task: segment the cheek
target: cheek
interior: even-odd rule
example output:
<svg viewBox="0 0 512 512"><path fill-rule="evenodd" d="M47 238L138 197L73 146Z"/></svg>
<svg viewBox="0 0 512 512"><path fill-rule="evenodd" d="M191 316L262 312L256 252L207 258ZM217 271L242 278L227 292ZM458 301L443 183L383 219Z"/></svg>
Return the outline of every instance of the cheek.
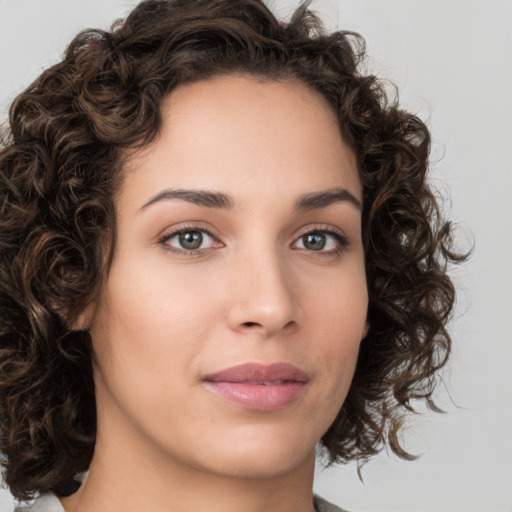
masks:
<svg viewBox="0 0 512 512"><path fill-rule="evenodd" d="M335 338L342 340L349 344L354 342L358 342L365 336L368 301L367 285L364 270L360 267L353 267L345 271L341 271L334 276L315 287L310 283L303 293L308 304L306 308L310 316L310 322L315 324L316 328L322 330L326 338L331 340Z"/></svg>
<svg viewBox="0 0 512 512"><path fill-rule="evenodd" d="M204 281L188 272L178 272L174 269L158 268L150 265L139 268L125 268L119 262L109 276L109 280L101 301L95 325L96 337L102 341L96 346L105 361L114 362L133 374L148 372L153 374L162 368L162 373L168 373L171 368L176 372L180 368L186 367L197 353L214 320L220 313L216 310L218 303L209 291L212 287L204 286Z"/></svg>
<svg viewBox="0 0 512 512"><path fill-rule="evenodd" d="M310 323L315 333L315 338L318 348L315 355L319 358L318 364L331 386L331 391L334 395L345 394L351 382L357 360L360 344L366 333L366 325L368 301L368 297L365 274L360 267L351 272L339 276L339 280L334 280L312 295L309 309Z"/></svg>

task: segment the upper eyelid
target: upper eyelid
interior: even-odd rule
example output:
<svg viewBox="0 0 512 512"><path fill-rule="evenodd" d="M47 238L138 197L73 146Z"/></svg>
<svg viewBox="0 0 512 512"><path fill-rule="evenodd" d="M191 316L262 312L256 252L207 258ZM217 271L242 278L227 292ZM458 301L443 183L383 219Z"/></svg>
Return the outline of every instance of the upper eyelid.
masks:
<svg viewBox="0 0 512 512"><path fill-rule="evenodd" d="M301 229L298 235L295 235L295 240L309 233L324 232L330 234L334 236L337 235L345 239L348 239L348 237L342 229L335 227L331 225L321 224L322 225L311 226L307 226Z"/></svg>
<svg viewBox="0 0 512 512"><path fill-rule="evenodd" d="M189 221L177 226L165 230L156 238L160 242L184 232L191 231L200 231L204 232L213 238L217 242L224 244L220 236L216 234L216 230L204 226L203 221ZM348 243L348 237L342 229L328 224L319 224L315 225L308 225L295 232L290 243L294 243L306 234L310 233L321 232L329 234L332 236L339 237L337 242L341 242L340 238L344 240Z"/></svg>
<svg viewBox="0 0 512 512"><path fill-rule="evenodd" d="M185 222L185 223L162 230L161 234L157 238L158 240L162 240L176 235L184 232L191 231L201 231L206 233L213 238L219 242L219 236L210 228L203 226L202 223L188 222L190 223Z"/></svg>

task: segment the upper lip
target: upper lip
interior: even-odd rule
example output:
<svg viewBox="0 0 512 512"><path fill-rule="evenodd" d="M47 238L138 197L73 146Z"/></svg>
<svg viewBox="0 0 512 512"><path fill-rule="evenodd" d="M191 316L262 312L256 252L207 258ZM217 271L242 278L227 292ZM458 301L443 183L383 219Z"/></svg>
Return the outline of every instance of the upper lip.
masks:
<svg viewBox="0 0 512 512"><path fill-rule="evenodd" d="M243 364L232 367L213 374L207 375L204 380L212 382L226 382L241 383L245 382L256 383L281 382L285 381L308 382L308 375L303 371L292 364L279 362L271 364L251 363Z"/></svg>

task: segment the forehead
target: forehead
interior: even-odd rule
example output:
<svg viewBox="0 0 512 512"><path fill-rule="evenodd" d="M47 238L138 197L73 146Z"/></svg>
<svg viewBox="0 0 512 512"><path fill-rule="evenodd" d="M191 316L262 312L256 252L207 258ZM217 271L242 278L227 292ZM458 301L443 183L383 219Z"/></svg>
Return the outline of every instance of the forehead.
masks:
<svg viewBox="0 0 512 512"><path fill-rule="evenodd" d="M186 109L194 106L211 111L243 106L252 111L252 107L264 114L264 106L268 105L274 108L280 104L284 110L291 103L302 110L297 110L297 115L307 112L311 113L318 118L319 110L335 124L337 124L336 114L328 102L321 93L313 89L297 78L291 76L277 79L251 74L232 73L224 75L216 75L210 78L180 85L171 92L163 103L163 110L172 106L176 114L179 108Z"/></svg>
<svg viewBox="0 0 512 512"><path fill-rule="evenodd" d="M139 193L151 185L167 187L175 182L184 187L196 187L200 182L201 188L230 189L236 194L237 183L248 185L247 190L279 187L297 189L297 194L342 185L350 189L354 195L360 198L361 190L354 153L343 140L335 113L321 94L295 80L276 81L249 76L229 76L217 77L179 86L167 97L162 106L162 125L158 138L150 146L128 161L127 176Z"/></svg>

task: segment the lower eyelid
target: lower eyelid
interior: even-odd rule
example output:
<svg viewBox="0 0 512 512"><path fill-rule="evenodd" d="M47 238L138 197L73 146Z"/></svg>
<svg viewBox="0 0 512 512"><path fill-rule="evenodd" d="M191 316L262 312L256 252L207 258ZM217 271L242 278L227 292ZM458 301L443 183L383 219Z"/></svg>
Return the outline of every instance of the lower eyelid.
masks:
<svg viewBox="0 0 512 512"><path fill-rule="evenodd" d="M295 240L294 245L305 236L312 234L322 234L333 239L338 248L345 248L349 246L349 241L345 236L340 233L324 229L314 229L306 231L302 234ZM326 253L336 251L336 247L332 249L328 249L316 250L310 249L311 252ZM303 248L306 250L308 248Z"/></svg>

